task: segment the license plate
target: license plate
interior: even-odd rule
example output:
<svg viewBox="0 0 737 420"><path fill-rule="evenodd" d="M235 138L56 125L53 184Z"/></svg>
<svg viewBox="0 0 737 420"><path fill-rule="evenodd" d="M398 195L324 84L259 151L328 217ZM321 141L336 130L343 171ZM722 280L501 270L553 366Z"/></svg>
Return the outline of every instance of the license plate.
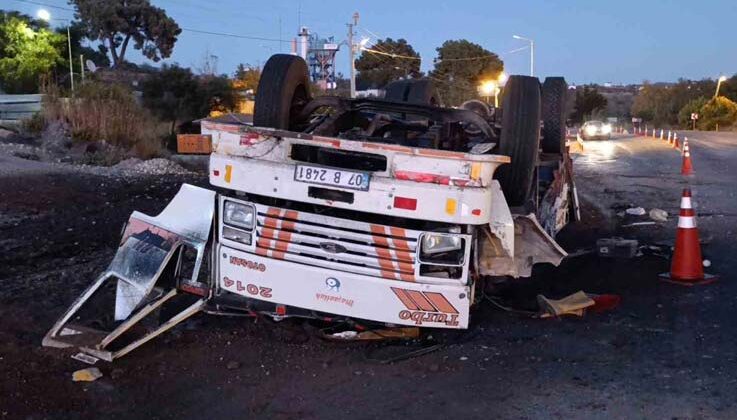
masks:
<svg viewBox="0 0 737 420"><path fill-rule="evenodd" d="M295 168L294 180L296 181L328 186L364 191L368 191L370 180L370 174L362 172L347 171L307 165L297 165Z"/></svg>

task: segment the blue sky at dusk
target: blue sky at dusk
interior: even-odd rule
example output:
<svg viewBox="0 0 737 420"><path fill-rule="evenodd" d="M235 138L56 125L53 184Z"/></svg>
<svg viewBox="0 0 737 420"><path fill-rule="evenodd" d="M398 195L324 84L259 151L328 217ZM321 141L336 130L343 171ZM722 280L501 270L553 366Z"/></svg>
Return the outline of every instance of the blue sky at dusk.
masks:
<svg viewBox="0 0 737 420"><path fill-rule="evenodd" d="M322 36L333 36L340 41L346 38L346 24L355 10L361 14L357 36L406 38L422 56L422 70L431 69L436 47L446 40L465 38L501 55L509 74L529 72L529 51L505 54L526 44L511 37L516 34L535 39L535 67L537 76L563 75L572 83L637 83L643 81L673 81L680 77L697 79L737 73L737 37L734 30L737 19L737 0L631 0L609 1L588 0L444 1L353 1L341 0L305 1L294 0L244 1L153 0L154 4L165 9L183 28L288 40L295 36L300 22ZM218 57L218 71L231 74L239 62L256 65L264 62L270 54L280 50L279 42L233 38L183 31L170 60L185 66L199 66L206 51ZM36 2L59 7L45 7L56 18L72 18L70 7L65 0L39 0ZM2 0L0 8L33 14L43 6L11 0ZM338 71L347 73L348 58L344 48L338 55ZM137 51L131 50L127 57L134 61L142 61ZM280 49L286 53L290 47L285 41Z"/></svg>

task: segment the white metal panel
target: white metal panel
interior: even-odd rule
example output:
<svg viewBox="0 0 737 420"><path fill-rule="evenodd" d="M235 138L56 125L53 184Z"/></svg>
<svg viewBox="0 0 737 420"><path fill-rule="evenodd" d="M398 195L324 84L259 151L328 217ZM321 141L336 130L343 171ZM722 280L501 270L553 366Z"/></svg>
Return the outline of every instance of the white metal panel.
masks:
<svg viewBox="0 0 737 420"><path fill-rule="evenodd" d="M468 286L452 285L434 285L393 281L332 270L322 267L299 265L282 260L271 259L246 253L220 245L217 253L220 258L218 284L221 289L247 297L317 311L393 324L443 328L467 328L468 324L470 301L470 290ZM231 256L253 262L252 266L231 263Z"/></svg>
<svg viewBox="0 0 737 420"><path fill-rule="evenodd" d="M491 188L465 188L376 177L372 178L369 191L361 191L343 190L353 193L354 203L348 203L308 197L308 189L311 184L293 181L294 165L288 164L280 164L259 160L225 156L213 153L210 158L210 183L214 186L256 194L340 208L415 219L441 222L476 225L488 223L490 219L492 195ZM394 207L394 199L397 196L417 199L417 209L413 211ZM451 214L447 209L447 199L456 200L456 210ZM225 173L231 173L228 180ZM498 183L492 179L492 184Z"/></svg>

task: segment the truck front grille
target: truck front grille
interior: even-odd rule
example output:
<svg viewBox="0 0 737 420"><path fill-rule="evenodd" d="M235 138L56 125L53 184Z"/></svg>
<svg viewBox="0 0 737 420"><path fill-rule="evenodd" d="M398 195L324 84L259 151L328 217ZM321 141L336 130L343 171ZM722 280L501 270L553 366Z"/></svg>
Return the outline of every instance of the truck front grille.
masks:
<svg viewBox="0 0 737 420"><path fill-rule="evenodd" d="M257 205L256 251L258 255L344 271L403 281L415 281L416 271L416 249L421 232L397 227L368 223L273 207Z"/></svg>

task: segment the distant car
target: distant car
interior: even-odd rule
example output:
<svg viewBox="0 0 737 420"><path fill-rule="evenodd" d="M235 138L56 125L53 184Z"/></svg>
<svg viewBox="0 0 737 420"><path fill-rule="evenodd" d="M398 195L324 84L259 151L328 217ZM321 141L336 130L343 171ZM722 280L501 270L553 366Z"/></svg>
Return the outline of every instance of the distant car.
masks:
<svg viewBox="0 0 737 420"><path fill-rule="evenodd" d="M598 140L611 139L612 125L599 121L594 120L592 121L587 121L579 130L579 134L582 140Z"/></svg>

